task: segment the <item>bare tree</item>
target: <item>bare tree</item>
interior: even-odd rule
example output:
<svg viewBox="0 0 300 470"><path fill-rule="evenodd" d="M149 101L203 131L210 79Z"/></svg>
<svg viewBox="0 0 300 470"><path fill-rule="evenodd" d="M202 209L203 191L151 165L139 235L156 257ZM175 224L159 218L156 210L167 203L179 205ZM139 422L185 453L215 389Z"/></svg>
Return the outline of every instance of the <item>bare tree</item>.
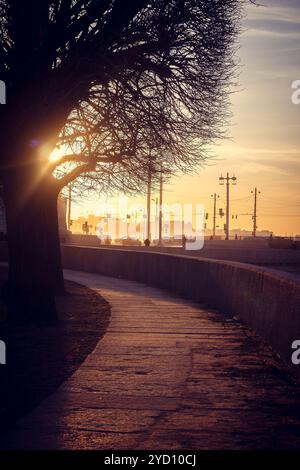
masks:
<svg viewBox="0 0 300 470"><path fill-rule="evenodd" d="M105 190L116 188L131 191L138 190L145 176L145 169L151 154L157 162L162 157L168 169L190 170L205 157L205 146L221 135L226 113L226 98L233 65L233 44L239 25L242 0L107 0L29 0L22 2L15 0L0 0L0 77L7 85L7 104L0 108L1 130L0 142L1 154L0 178L4 188L8 230L9 264L9 281L6 292L12 319L21 312L27 322L31 312L40 311L42 298L50 317L53 310L53 295L63 289L57 218L57 196L65 185L76 178L88 188L100 183ZM58 141L67 154L55 162L48 160Z"/></svg>

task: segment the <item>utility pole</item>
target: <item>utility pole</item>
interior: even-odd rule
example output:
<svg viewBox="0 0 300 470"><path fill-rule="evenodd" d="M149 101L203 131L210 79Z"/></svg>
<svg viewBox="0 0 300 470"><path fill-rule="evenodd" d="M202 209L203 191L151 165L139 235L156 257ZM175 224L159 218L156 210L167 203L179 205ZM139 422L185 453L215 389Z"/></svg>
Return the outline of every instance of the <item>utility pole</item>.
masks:
<svg viewBox="0 0 300 470"><path fill-rule="evenodd" d="M158 233L157 233L158 231L158 202L158 197L156 197L155 202L155 238L157 243Z"/></svg>
<svg viewBox="0 0 300 470"><path fill-rule="evenodd" d="M71 213L72 195L72 183L69 183L69 188L68 186L69 191L68 196L68 216L67 218L68 222L67 227L68 225L68 230L71 230Z"/></svg>
<svg viewBox="0 0 300 470"><path fill-rule="evenodd" d="M226 222L225 239L229 241L229 218L230 210L229 203L230 205L230 200L229 191L230 183L231 181L234 186L236 184L237 178L234 176L230 177L228 172L225 178L221 174L221 177L219 177L219 183L220 185L224 185L225 180L226 182Z"/></svg>
<svg viewBox="0 0 300 470"><path fill-rule="evenodd" d="M162 219L163 215L162 211L163 197L163 168L161 163L160 172L160 184L159 203L159 228L158 245L161 246L162 246Z"/></svg>
<svg viewBox="0 0 300 470"><path fill-rule="evenodd" d="M219 194L218 196L215 192L214 194L210 196L214 198L214 202L213 217L213 238L215 238L216 232L216 201L218 197L219 199Z"/></svg>
<svg viewBox="0 0 300 470"><path fill-rule="evenodd" d="M253 235L254 239L256 237L257 223L257 194L260 194L261 192L257 190L256 186L254 190L255 191L251 191L252 194L254 194L254 205L253 220Z"/></svg>
<svg viewBox="0 0 300 470"><path fill-rule="evenodd" d="M148 175L147 194L147 239L150 240L151 240L151 190L152 174L151 170L152 170L150 161L149 160L148 171Z"/></svg>

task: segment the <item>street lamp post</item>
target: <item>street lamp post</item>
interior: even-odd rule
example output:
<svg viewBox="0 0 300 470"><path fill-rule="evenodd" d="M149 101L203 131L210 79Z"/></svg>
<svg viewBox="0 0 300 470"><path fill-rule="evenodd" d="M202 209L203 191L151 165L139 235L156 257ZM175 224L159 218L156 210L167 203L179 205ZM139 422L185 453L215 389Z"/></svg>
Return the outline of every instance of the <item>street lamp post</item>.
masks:
<svg viewBox="0 0 300 470"><path fill-rule="evenodd" d="M253 235L254 239L256 237L257 223L257 195L260 194L260 190L259 192L256 187L255 187L254 191L251 191L252 194L254 194L254 205L253 220Z"/></svg>
<svg viewBox="0 0 300 470"><path fill-rule="evenodd" d="M219 179L219 184L223 186L225 181L226 183L226 220L225 239L229 241L229 218L230 208L229 206L230 204L229 188L230 184L231 181L233 185L236 185L237 179L235 176L230 177L228 172L226 176L227 177L220 176Z"/></svg>
<svg viewBox="0 0 300 470"><path fill-rule="evenodd" d="M213 198L214 198L214 202L213 217L213 238L215 238L216 232L216 201L218 197L219 199L219 195L218 195L215 193L210 196Z"/></svg>
<svg viewBox="0 0 300 470"><path fill-rule="evenodd" d="M67 222L68 230L71 230L71 213L72 195L72 183L69 183L68 192L68 215L67 217L68 223Z"/></svg>
<svg viewBox="0 0 300 470"><path fill-rule="evenodd" d="M159 203L159 216L158 241L158 245L161 246L162 246L162 221L163 215L162 210L163 210L162 206L163 202L163 167L161 163L160 174L160 184Z"/></svg>

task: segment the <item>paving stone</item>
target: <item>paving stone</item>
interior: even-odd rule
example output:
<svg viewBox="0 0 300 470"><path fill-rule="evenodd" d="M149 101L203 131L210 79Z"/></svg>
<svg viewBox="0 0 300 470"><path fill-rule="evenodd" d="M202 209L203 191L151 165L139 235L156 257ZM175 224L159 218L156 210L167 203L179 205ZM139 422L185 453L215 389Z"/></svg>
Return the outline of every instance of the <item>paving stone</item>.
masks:
<svg viewBox="0 0 300 470"><path fill-rule="evenodd" d="M28 415L21 419L7 436L6 447L12 449L229 449L300 448L300 388L272 350L243 324L213 311L207 311L199 304L182 299L164 291L133 282L84 273L68 271L66 277L96 290L112 305L112 319L105 336L76 372L53 394Z"/></svg>

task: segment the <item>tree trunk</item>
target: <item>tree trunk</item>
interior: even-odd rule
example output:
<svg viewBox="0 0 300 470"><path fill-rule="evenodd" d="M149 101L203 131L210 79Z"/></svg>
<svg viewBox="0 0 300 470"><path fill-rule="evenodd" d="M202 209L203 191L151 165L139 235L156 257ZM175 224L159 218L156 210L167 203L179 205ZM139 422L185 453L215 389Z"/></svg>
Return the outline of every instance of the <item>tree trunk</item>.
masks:
<svg viewBox="0 0 300 470"><path fill-rule="evenodd" d="M4 197L6 210L8 250L9 254L9 275L8 280L3 289L3 298L8 307L8 320L13 323L24 324L52 324L57 320L54 296L64 290L58 227L57 203L58 191L52 180L43 177L37 184L34 177L27 178L23 171L21 175L15 174L4 183Z"/></svg>

